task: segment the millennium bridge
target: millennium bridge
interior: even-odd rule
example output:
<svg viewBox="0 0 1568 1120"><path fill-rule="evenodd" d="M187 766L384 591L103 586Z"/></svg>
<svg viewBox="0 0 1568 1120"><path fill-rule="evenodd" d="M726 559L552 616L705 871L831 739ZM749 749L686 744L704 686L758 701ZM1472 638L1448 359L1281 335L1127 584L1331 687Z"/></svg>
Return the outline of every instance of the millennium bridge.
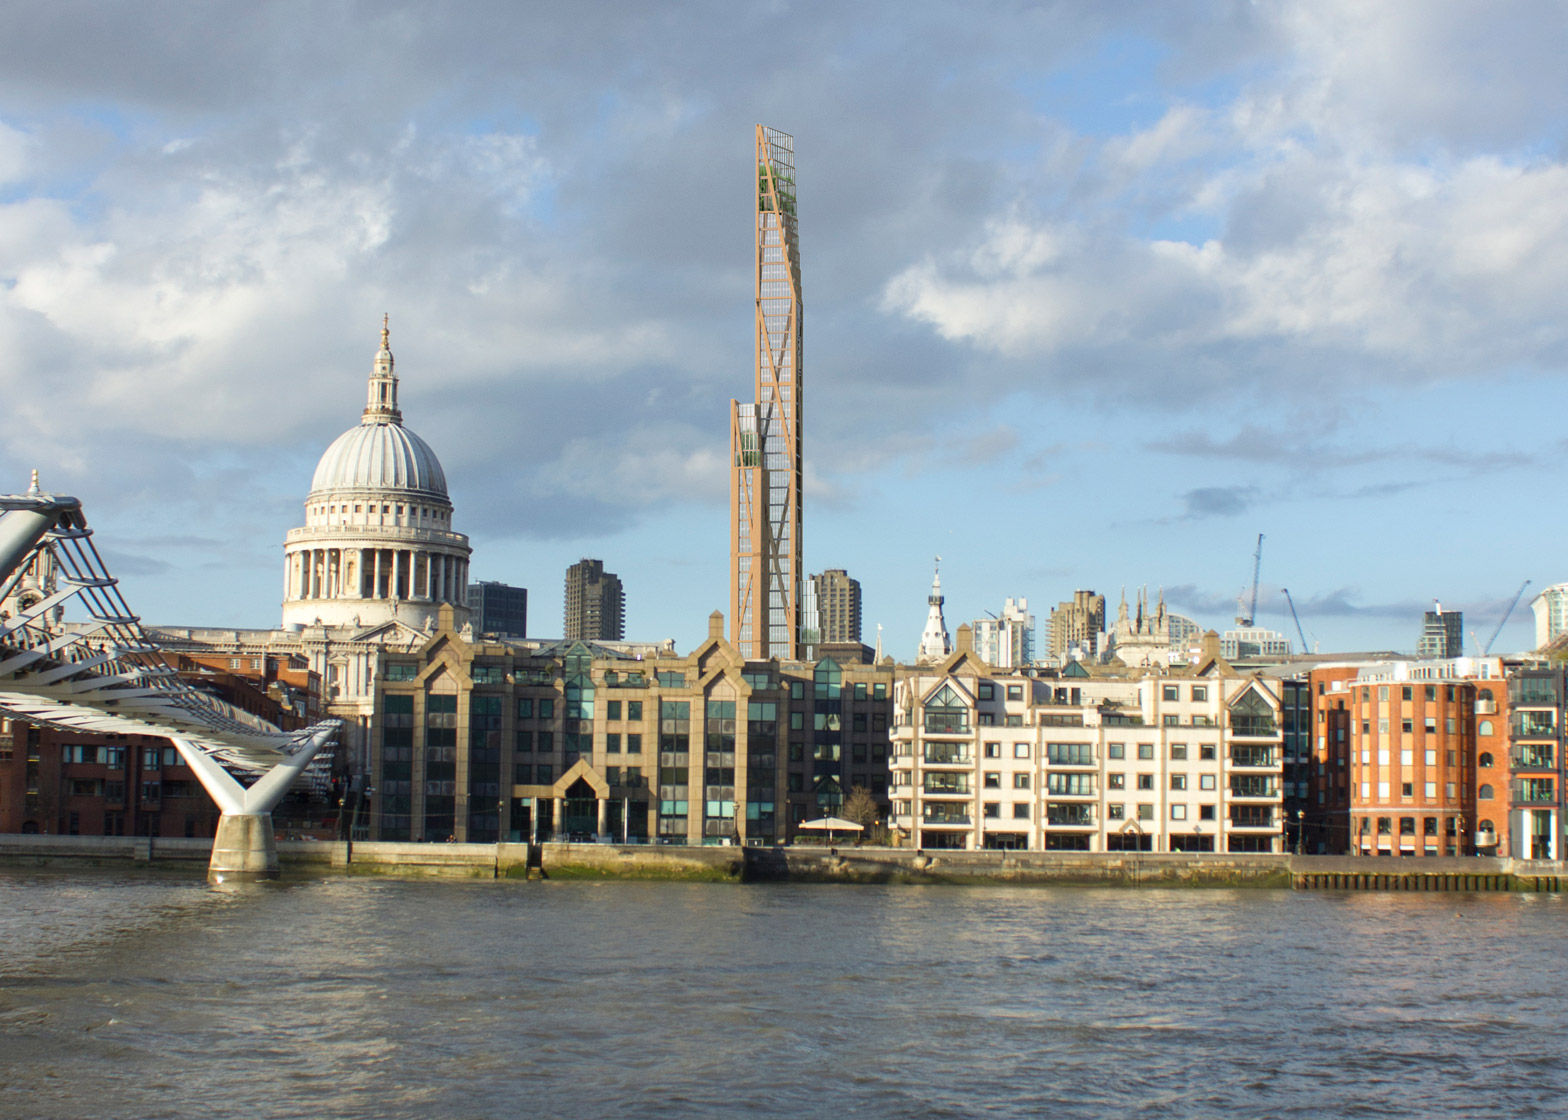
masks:
<svg viewBox="0 0 1568 1120"><path fill-rule="evenodd" d="M13 605L0 615L0 710L30 723L84 732L146 734L167 737L222 811L209 866L209 879L266 878L279 874L272 811L295 781L312 769L312 763L338 732L338 720L326 720L299 731L287 732L196 687L178 675L132 613L98 553L78 498L40 492L36 470L27 494L0 496L0 601ZM66 621L67 606L85 614L85 619Z"/></svg>

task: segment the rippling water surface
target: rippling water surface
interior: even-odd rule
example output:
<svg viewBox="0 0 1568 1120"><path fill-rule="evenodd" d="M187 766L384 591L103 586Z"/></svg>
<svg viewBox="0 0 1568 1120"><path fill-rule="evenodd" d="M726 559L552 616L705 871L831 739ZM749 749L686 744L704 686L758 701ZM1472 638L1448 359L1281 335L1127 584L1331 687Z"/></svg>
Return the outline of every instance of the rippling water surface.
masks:
<svg viewBox="0 0 1568 1120"><path fill-rule="evenodd" d="M0 872L0 1117L1021 1116L1561 1116L1568 1107L1568 900L1554 896L1346 895L1290 892L391 881L342 877L219 889L178 877Z"/></svg>

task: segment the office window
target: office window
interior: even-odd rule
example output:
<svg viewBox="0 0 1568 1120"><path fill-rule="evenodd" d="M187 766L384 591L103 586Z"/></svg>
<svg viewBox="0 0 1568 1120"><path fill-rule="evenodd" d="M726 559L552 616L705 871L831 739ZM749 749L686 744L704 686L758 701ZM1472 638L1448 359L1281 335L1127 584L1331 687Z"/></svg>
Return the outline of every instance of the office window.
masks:
<svg viewBox="0 0 1568 1120"><path fill-rule="evenodd" d="M1171 744L1170 749L1170 758L1175 761L1186 760L1188 756L1187 751L1187 746L1184 744Z"/></svg>
<svg viewBox="0 0 1568 1120"><path fill-rule="evenodd" d="M622 716L622 702L618 700L611 700L607 702L607 710L606 715L608 720L615 721L621 720Z"/></svg>
<svg viewBox="0 0 1568 1120"><path fill-rule="evenodd" d="M1141 743L1137 745L1138 757L1141 760L1152 760L1154 757L1154 745L1151 743Z"/></svg>
<svg viewBox="0 0 1568 1120"><path fill-rule="evenodd" d="M985 743L983 747L985 758L1000 758L1001 754L1000 743Z"/></svg>
<svg viewBox="0 0 1568 1120"><path fill-rule="evenodd" d="M1114 760L1120 760L1125 758L1125 745L1121 743L1109 743L1107 746L1107 758Z"/></svg>
<svg viewBox="0 0 1568 1120"><path fill-rule="evenodd" d="M1030 743L1014 743L1014 757L1018 759L1027 759L1031 757Z"/></svg>
<svg viewBox="0 0 1568 1120"><path fill-rule="evenodd" d="M1187 787L1187 776L1184 774L1172 774L1170 777L1170 790L1185 790Z"/></svg>
<svg viewBox="0 0 1568 1120"><path fill-rule="evenodd" d="M1207 700L1207 687L1202 685L1196 685L1191 687L1191 700L1198 702L1202 702Z"/></svg>
<svg viewBox="0 0 1568 1120"><path fill-rule="evenodd" d="M1139 821L1151 821L1155 819L1154 808L1153 804L1139 804L1137 814Z"/></svg>
<svg viewBox="0 0 1568 1120"><path fill-rule="evenodd" d="M1002 788L1001 777L1000 772L983 772L983 787L989 789L998 789Z"/></svg>
<svg viewBox="0 0 1568 1120"><path fill-rule="evenodd" d="M1139 774L1137 777L1137 788L1140 790L1152 790L1154 787L1154 776L1151 774Z"/></svg>
<svg viewBox="0 0 1568 1120"><path fill-rule="evenodd" d="M1174 804L1170 806L1170 816L1172 821L1183 821L1187 819L1187 806L1183 804Z"/></svg>
<svg viewBox="0 0 1568 1120"><path fill-rule="evenodd" d="M1120 790L1124 788L1124 783L1125 775L1118 773L1107 774L1107 785L1109 789L1113 789Z"/></svg>
<svg viewBox="0 0 1568 1120"><path fill-rule="evenodd" d="M1013 803L1013 819L1028 820L1030 817L1030 805L1027 803Z"/></svg>
<svg viewBox="0 0 1568 1120"><path fill-rule="evenodd" d="M1175 685L1164 685L1162 688L1162 697L1164 701L1179 701L1179 686Z"/></svg>
<svg viewBox="0 0 1568 1120"><path fill-rule="evenodd" d="M1199 776L1199 786L1200 790L1214 790L1216 787L1216 776L1212 774L1203 774Z"/></svg>
<svg viewBox="0 0 1568 1120"><path fill-rule="evenodd" d="M1030 774L1026 773L1015 773L1013 777L1013 788L1022 790L1026 790L1030 788Z"/></svg>

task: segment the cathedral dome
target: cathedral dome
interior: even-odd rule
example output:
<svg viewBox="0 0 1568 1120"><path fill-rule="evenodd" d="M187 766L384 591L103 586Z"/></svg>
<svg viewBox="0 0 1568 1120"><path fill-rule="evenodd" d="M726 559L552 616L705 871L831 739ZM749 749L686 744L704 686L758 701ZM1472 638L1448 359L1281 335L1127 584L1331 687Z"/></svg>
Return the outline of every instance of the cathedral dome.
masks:
<svg viewBox="0 0 1568 1120"><path fill-rule="evenodd" d="M443 470L433 450L417 435L400 424L388 421L361 424L339 436L326 450L316 468L311 485L311 494L334 490L390 490L413 491L446 498L448 492Z"/></svg>

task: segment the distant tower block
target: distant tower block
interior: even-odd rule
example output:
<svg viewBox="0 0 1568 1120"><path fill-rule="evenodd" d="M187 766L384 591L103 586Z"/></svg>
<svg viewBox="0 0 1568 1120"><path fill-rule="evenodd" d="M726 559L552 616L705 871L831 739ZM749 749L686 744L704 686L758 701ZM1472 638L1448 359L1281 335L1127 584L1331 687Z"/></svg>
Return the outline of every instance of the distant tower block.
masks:
<svg viewBox="0 0 1568 1120"><path fill-rule="evenodd" d="M802 553L802 305L792 136L758 124L756 131L756 368L755 403L731 402L731 639L748 659L800 657L804 624Z"/></svg>
<svg viewBox="0 0 1568 1120"><path fill-rule="evenodd" d="M815 591L821 643L857 643L861 641L861 584L841 569L830 569L810 577Z"/></svg>
<svg viewBox="0 0 1568 1120"><path fill-rule="evenodd" d="M619 576L605 571L602 560L585 558L567 569L565 589L565 624L563 637L568 640L617 641L624 639L624 592Z"/></svg>

